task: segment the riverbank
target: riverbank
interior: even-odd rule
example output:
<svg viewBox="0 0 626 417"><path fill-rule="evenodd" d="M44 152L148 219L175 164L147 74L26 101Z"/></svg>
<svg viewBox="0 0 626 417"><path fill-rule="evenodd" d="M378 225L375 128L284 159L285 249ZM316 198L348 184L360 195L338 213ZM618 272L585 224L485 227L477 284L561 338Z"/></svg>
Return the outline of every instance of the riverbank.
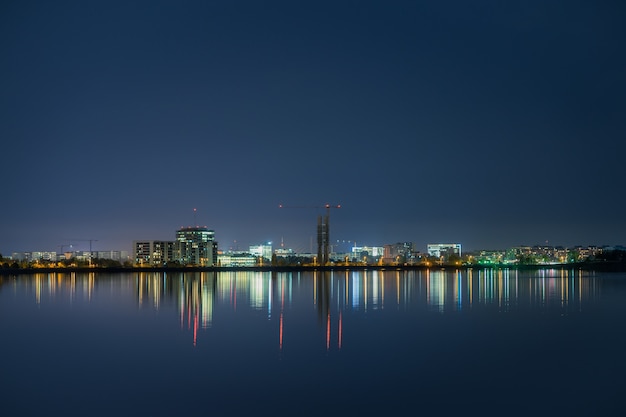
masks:
<svg viewBox="0 0 626 417"><path fill-rule="evenodd" d="M105 272L109 273L124 272L140 273L145 272L219 272L242 271L265 272L291 272L314 271L326 272L335 271L360 271L369 270L373 271L448 270L532 270L579 270L605 272L626 272L626 262L585 262L583 263L553 264L519 265L439 265L432 266L420 265L346 265L312 266L265 266L243 267L202 267L198 266L162 267L66 267L40 268L0 268L0 275L14 275L52 273L74 273Z"/></svg>

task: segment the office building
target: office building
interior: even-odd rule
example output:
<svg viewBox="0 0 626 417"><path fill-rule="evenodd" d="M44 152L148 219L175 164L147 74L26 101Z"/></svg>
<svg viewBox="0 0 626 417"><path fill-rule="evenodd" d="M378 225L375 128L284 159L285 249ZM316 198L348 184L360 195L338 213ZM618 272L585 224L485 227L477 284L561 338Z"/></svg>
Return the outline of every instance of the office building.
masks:
<svg viewBox="0 0 626 417"><path fill-rule="evenodd" d="M413 252L413 242L399 242L394 244L388 244L384 245L383 263L404 263L408 261L412 258Z"/></svg>
<svg viewBox="0 0 626 417"><path fill-rule="evenodd" d="M176 233L176 246L175 250L176 260L180 263L184 265L215 266L217 262L217 243L214 239L215 232L205 227L187 227L178 230Z"/></svg>
<svg viewBox="0 0 626 417"><path fill-rule="evenodd" d="M461 244L457 243L449 244L439 243L441 244L428 244L427 249L429 256L440 258L443 257L447 259L449 256L454 255L461 257Z"/></svg>
<svg viewBox="0 0 626 417"><path fill-rule="evenodd" d="M224 267L253 267L257 265L257 257L254 255L246 253L230 253L226 254L218 254L218 261L217 265Z"/></svg>
<svg viewBox="0 0 626 417"><path fill-rule="evenodd" d="M249 253L253 255L264 259L270 261L272 258L273 251L272 246L272 242L268 242L258 245L253 245L249 246Z"/></svg>

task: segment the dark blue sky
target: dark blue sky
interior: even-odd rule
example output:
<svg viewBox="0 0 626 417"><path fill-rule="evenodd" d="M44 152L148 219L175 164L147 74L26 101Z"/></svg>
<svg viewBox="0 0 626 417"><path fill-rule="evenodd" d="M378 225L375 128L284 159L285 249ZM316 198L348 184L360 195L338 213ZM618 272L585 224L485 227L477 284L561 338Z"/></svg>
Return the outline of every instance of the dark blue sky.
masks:
<svg viewBox="0 0 626 417"><path fill-rule="evenodd" d="M313 206L328 203L343 205L331 213L331 237L369 246L411 240L422 250L432 242L461 242L467 250L549 242L554 245L625 244L624 152L626 148L626 6L620 1L265 1L106 1L5 1L0 8L0 111L2 201L0 221L0 253L33 250L54 250L74 239L95 239L94 250L129 249L134 239L173 239L177 227L198 224L213 227L221 248L284 240L286 246L309 251L319 209L278 209L278 204Z"/></svg>

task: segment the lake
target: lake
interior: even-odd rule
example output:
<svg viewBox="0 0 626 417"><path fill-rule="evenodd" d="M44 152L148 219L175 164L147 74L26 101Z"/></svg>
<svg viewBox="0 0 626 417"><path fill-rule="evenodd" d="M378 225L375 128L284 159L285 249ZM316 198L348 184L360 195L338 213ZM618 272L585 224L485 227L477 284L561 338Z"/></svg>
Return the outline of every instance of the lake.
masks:
<svg viewBox="0 0 626 417"><path fill-rule="evenodd" d="M537 271L481 270L280 272L52 273L0 277L0 324L2 369L0 375L0 414L8 416L70 415L93 416L235 416L371 415L592 416L624 415L626 407L626 274L550 269Z"/></svg>

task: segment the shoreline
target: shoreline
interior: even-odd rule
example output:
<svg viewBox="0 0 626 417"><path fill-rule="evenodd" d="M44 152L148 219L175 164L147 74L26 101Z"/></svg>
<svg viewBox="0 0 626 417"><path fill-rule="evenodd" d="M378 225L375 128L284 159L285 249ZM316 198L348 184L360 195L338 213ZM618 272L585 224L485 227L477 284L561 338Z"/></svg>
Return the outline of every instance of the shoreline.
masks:
<svg viewBox="0 0 626 417"><path fill-rule="evenodd" d="M446 270L519 270L523 271L544 270L575 270L605 272L626 272L626 263L620 262L587 262L583 263L555 264L519 265L437 265L433 266L417 265L340 265L318 266L265 266L243 267L202 267L198 266L162 267L153 266L149 267L64 267L42 268L0 268L0 275L28 275L44 273L95 273L162 272L239 272L243 271L260 272L298 272L311 271L315 272L342 271L410 271L415 270L420 271L433 270L437 271Z"/></svg>

